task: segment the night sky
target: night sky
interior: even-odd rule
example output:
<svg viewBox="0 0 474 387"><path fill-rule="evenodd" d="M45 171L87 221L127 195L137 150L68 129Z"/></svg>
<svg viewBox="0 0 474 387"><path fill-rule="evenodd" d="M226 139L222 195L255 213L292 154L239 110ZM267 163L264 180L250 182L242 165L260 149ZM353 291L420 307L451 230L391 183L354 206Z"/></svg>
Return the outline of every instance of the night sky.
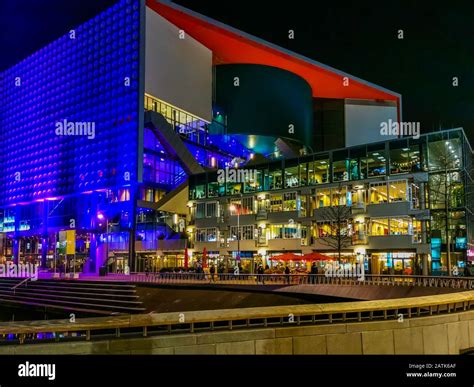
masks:
<svg viewBox="0 0 474 387"><path fill-rule="evenodd" d="M335 1L296 1L282 2L258 0L246 1L176 0L180 4L239 29L348 73L402 94L404 121L420 121L422 132L463 126L474 146L474 2L445 2L439 6L438 2L406 1L353 1L349 5ZM45 45L114 3L117 0L87 0L75 1L53 0L0 0L0 70L8 68ZM295 40L288 39L289 29L295 30ZM459 87L452 87L453 77L459 77ZM401 28L404 34L404 40L398 39L397 34Z"/></svg>

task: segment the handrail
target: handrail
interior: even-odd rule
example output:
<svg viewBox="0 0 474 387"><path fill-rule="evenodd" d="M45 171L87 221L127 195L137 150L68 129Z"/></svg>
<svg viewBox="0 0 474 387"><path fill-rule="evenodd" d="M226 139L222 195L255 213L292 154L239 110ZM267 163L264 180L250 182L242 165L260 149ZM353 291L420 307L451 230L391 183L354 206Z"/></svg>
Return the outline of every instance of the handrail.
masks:
<svg viewBox="0 0 474 387"><path fill-rule="evenodd" d="M28 277L24 279L19 283L15 285L10 289L13 290L13 293L16 294L16 289L20 286L24 284L27 284L28 281L31 280L31 277Z"/></svg>
<svg viewBox="0 0 474 387"><path fill-rule="evenodd" d="M268 327L273 325L286 326L308 324L331 324L340 322L345 323L395 319L399 320L401 315L405 318L409 318L467 311L474 307L474 291L418 297L395 299L336 303L265 307L164 313L155 313L136 315L122 315L111 317L104 317L77 319L73 324L68 320L62 320L11 322L0 324L0 335L17 335L21 345L30 334L35 340L40 333L52 333L56 334L70 332L82 333L75 338L90 340L92 333L103 334L103 330L113 330L120 338L120 330L125 329L147 336L150 328L162 328L161 333L194 333L199 330L210 331L222 328L229 330L243 328ZM291 315L295 319L291 324L287 319Z"/></svg>
<svg viewBox="0 0 474 387"><path fill-rule="evenodd" d="M300 285L352 285L403 286L411 286L435 288L443 288L462 289L467 290L474 289L474 277L428 276L388 275L373 275L365 274L362 282L358 277L332 276L327 276L323 274L229 274L218 273L212 276L208 273L193 273L181 272L159 273L149 272L151 273L131 273L130 275L120 274L110 274L103 279L118 280L137 283L176 284L198 284L209 283L221 285L257 285L261 286L272 285L285 285L289 286Z"/></svg>

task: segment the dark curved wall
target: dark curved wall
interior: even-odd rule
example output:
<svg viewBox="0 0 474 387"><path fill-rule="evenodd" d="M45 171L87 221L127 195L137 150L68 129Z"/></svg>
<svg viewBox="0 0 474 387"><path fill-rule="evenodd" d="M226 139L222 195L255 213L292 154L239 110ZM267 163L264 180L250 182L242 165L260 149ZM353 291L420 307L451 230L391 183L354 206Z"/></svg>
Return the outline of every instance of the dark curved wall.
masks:
<svg viewBox="0 0 474 387"><path fill-rule="evenodd" d="M215 104L227 114L228 133L237 134L246 134L270 136L266 141L271 141L272 137L283 137L299 141L306 145L312 145L313 118L312 101L312 91L310 85L302 78L288 71L269 66L248 64L216 65L216 75ZM294 134L289 133L289 124L294 124ZM235 77L239 78L240 86L234 86ZM262 140L257 142L262 145Z"/></svg>

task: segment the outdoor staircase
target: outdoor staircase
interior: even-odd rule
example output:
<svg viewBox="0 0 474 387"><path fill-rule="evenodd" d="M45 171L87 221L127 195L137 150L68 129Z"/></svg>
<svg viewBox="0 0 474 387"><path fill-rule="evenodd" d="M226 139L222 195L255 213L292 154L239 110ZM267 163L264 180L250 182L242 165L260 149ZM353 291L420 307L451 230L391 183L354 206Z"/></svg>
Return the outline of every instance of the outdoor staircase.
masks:
<svg viewBox="0 0 474 387"><path fill-rule="evenodd" d="M59 312L76 312L86 315L108 315L142 313L145 309L136 292L136 286L118 282L105 282L65 280L40 280L21 283L25 279L17 278L0 278L0 305L28 308L39 310Z"/></svg>

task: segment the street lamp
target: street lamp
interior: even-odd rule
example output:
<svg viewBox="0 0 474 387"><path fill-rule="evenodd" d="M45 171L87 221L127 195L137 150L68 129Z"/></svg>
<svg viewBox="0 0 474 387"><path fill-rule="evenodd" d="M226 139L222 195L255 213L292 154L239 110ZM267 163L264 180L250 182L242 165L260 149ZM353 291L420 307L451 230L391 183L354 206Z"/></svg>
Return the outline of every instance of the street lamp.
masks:
<svg viewBox="0 0 474 387"><path fill-rule="evenodd" d="M237 256L237 262L240 263L240 209L236 208L238 207L234 205L232 205L228 208L233 212L237 212Z"/></svg>

